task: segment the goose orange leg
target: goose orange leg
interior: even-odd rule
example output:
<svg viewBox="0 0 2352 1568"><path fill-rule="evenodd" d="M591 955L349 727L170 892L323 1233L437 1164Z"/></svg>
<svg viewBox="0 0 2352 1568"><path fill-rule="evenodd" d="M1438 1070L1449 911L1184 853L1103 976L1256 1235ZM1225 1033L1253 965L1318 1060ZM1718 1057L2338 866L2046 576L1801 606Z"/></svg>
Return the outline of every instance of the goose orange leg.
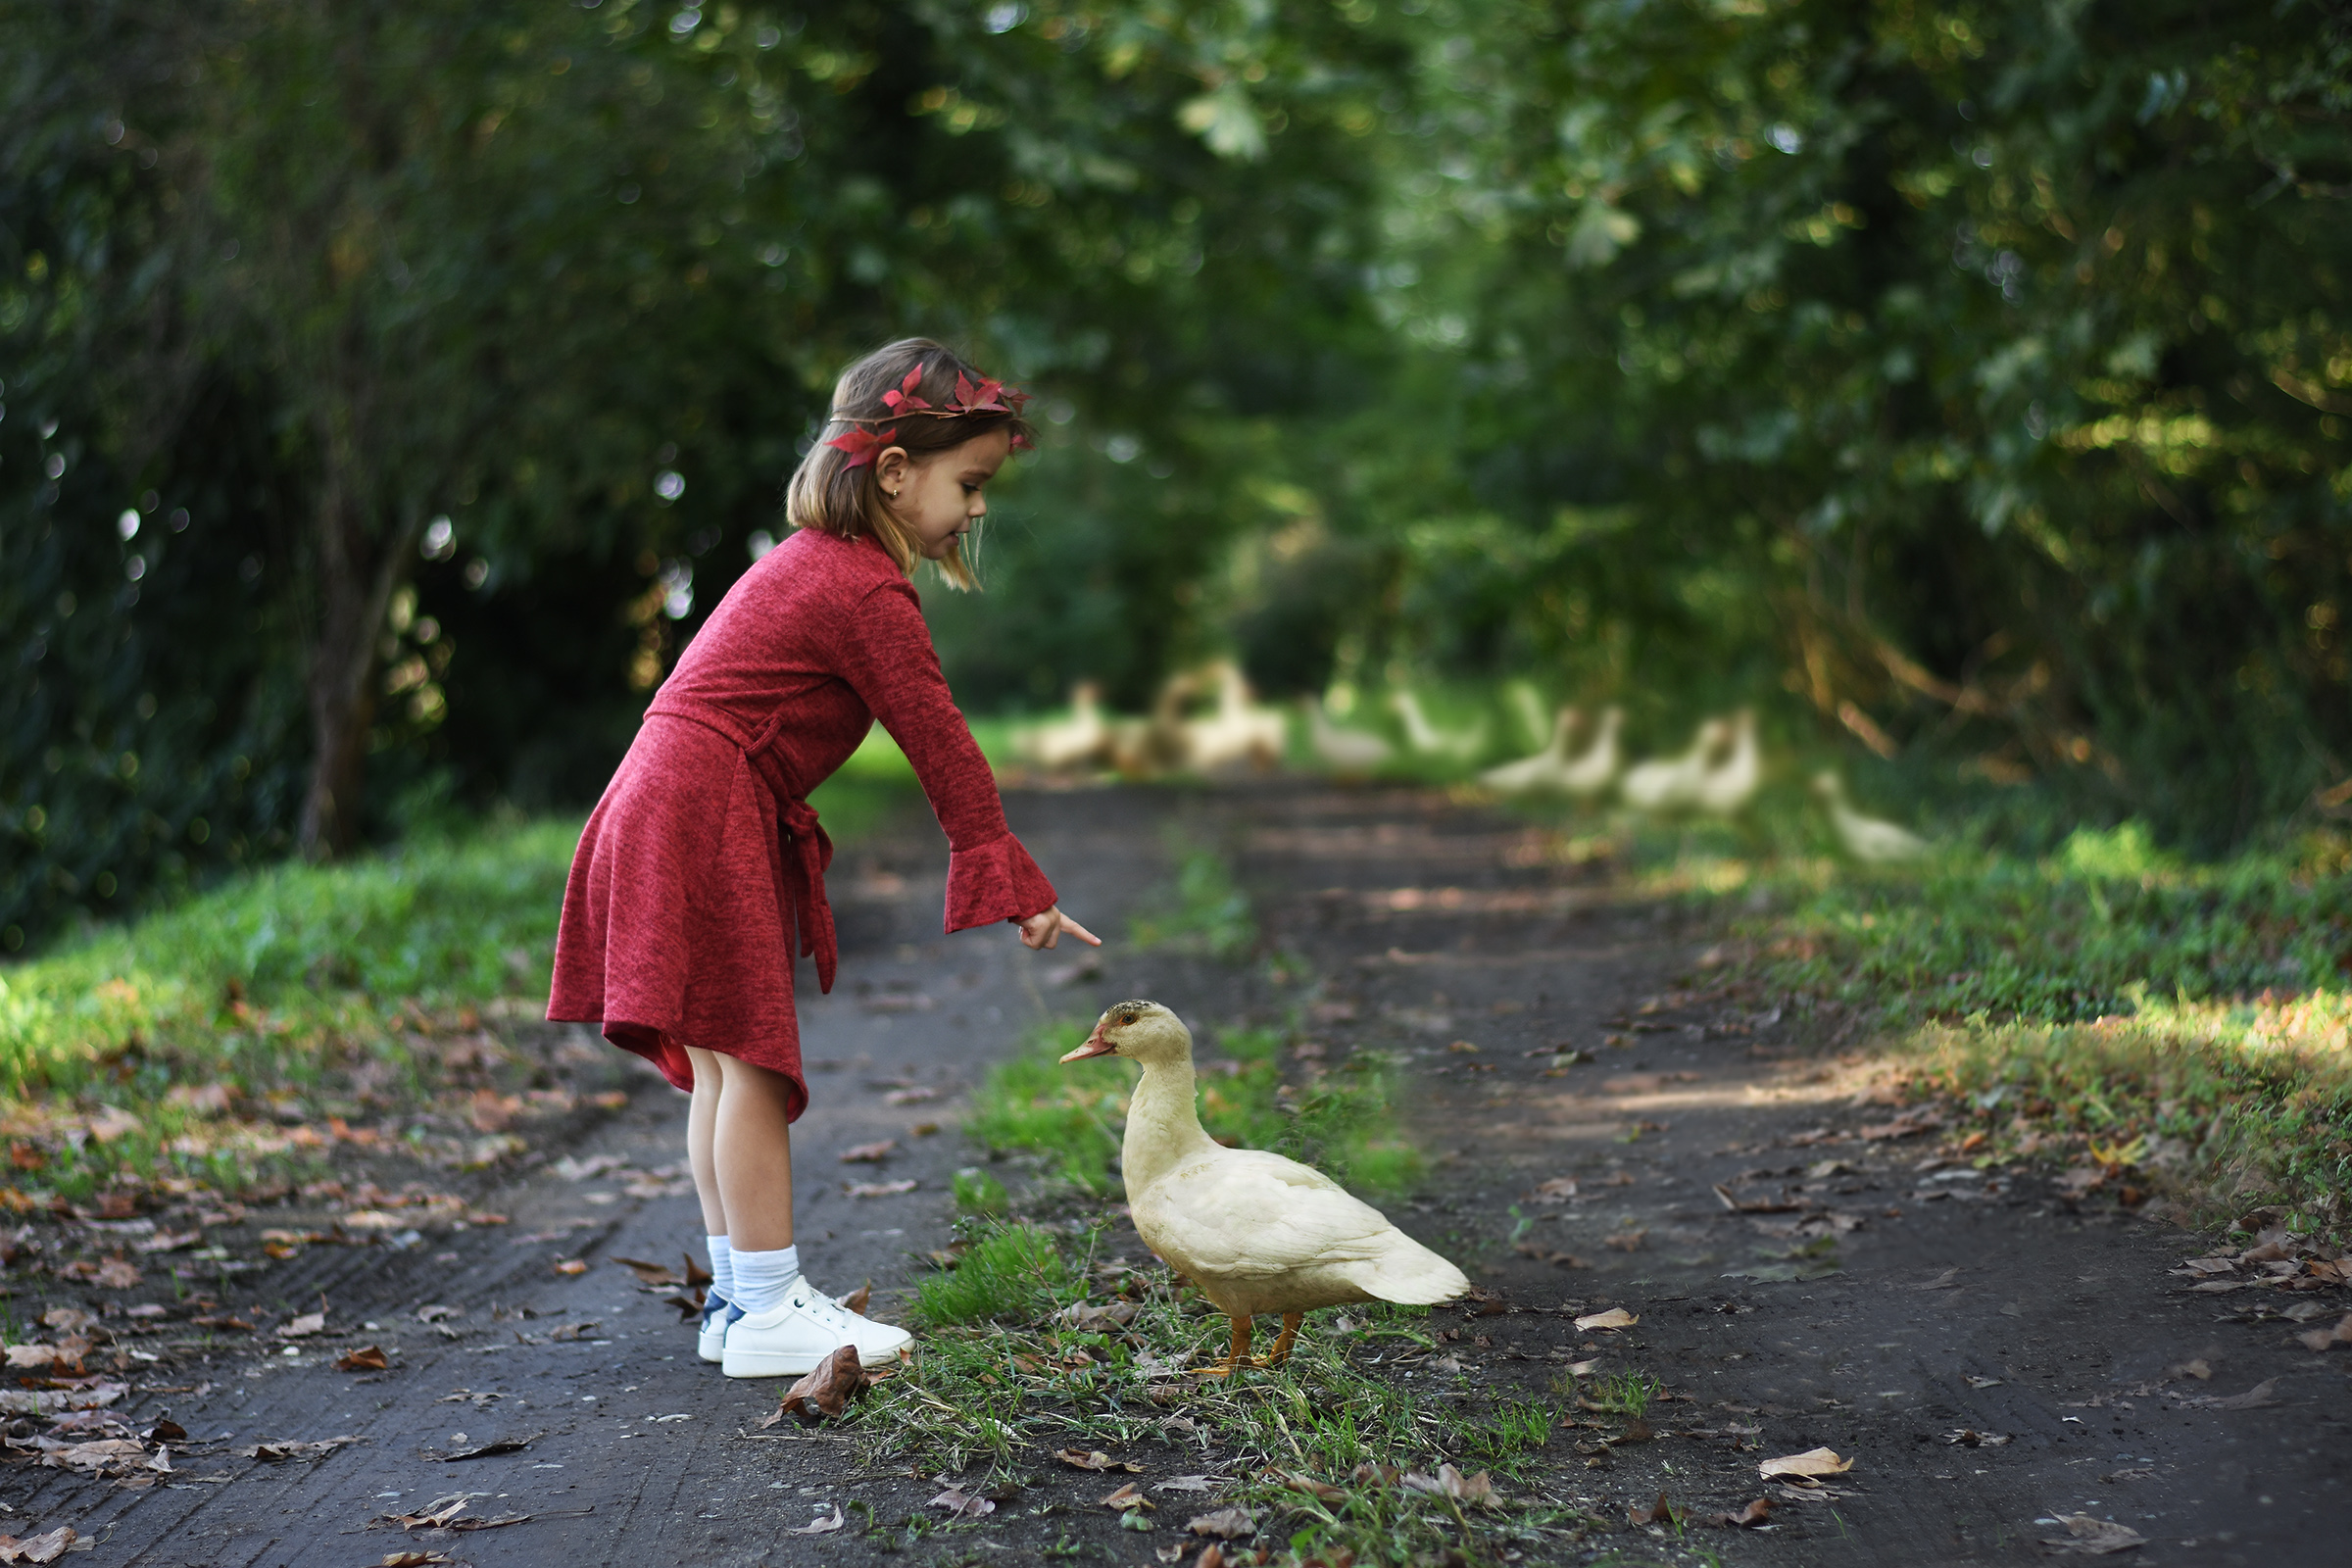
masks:
<svg viewBox="0 0 2352 1568"><path fill-rule="evenodd" d="M1254 1362L1257 1367L1268 1369L1281 1366L1287 1362L1303 1317L1301 1311L1283 1314L1282 1327L1277 1340L1266 1356Z"/></svg>
<svg viewBox="0 0 2352 1568"><path fill-rule="evenodd" d="M1232 1330L1232 1342L1229 1355L1224 1361L1214 1366L1192 1369L1194 1375L1208 1377L1230 1377L1243 1365L1253 1365L1249 1356L1251 1340L1250 1318L1237 1316L1231 1318Z"/></svg>

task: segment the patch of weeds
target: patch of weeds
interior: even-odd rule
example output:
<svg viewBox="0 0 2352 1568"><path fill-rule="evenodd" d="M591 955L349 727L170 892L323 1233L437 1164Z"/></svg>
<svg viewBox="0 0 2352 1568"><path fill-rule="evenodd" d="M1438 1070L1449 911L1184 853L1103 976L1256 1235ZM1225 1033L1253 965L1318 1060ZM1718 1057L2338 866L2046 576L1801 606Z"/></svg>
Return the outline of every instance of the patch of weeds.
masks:
<svg viewBox="0 0 2352 1568"><path fill-rule="evenodd" d="M1436 1560L1451 1549L1487 1555L1509 1544L1551 1561L1592 1523L1577 1510L1527 1495L1566 1402L1506 1401L1484 1417L1470 1416L1431 1373L1426 1390L1398 1376L1400 1354L1418 1365L1432 1348L1427 1310L1376 1304L1311 1314L1289 1365L1218 1382L1183 1372L1222 1353L1227 1326L1160 1267L1101 1258L1102 1230L1060 1240L1036 1232L1069 1262L1037 1296L1029 1319L934 1328L918 1339L910 1364L848 1418L864 1466L956 1471L984 1460L993 1480L1052 1466L1051 1451L1072 1448L1129 1456L1142 1445L1177 1444L1176 1466L1234 1479L1191 1511L1237 1504L1249 1510L1288 1563L1346 1549L1362 1565ZM1159 1527L1180 1521L1193 1500L1160 1494ZM1473 1477L1466 1495L1449 1494L1440 1478L1446 1464ZM1015 1233L1007 1226L966 1254L960 1273L981 1250ZM1482 1501L1475 1479L1483 1473L1494 1498Z"/></svg>
<svg viewBox="0 0 2352 1568"><path fill-rule="evenodd" d="M1633 1418L1641 1418L1664 1387L1658 1379L1639 1372L1624 1372L1593 1379L1581 1390L1582 1397L1590 1406L1602 1412Z"/></svg>
<svg viewBox="0 0 2352 1568"><path fill-rule="evenodd" d="M1126 1085L1104 1074L1080 1072L1059 1063L1058 1058L1083 1041L1092 1025L1065 1020L1042 1027L1023 1049L992 1067L972 1098L967 1133L990 1150L1026 1152L1044 1156L1048 1173L1090 1197L1108 1197L1119 1190L1109 1166L1119 1153Z"/></svg>
<svg viewBox="0 0 2352 1568"><path fill-rule="evenodd" d="M1151 902L1159 906L1158 912L1132 918L1130 936L1137 950L1156 948L1198 952L1228 961L1246 956L1256 943L1257 931L1246 893L1236 884L1225 858L1210 849L1181 851L1171 895Z"/></svg>
<svg viewBox="0 0 2352 1568"><path fill-rule="evenodd" d="M1052 1235L1035 1225L1018 1223L985 1227L969 1244L954 1270L933 1275L920 1282L914 1306L916 1320L930 1327L1028 1321L1054 1306L1069 1293L1073 1269Z"/></svg>

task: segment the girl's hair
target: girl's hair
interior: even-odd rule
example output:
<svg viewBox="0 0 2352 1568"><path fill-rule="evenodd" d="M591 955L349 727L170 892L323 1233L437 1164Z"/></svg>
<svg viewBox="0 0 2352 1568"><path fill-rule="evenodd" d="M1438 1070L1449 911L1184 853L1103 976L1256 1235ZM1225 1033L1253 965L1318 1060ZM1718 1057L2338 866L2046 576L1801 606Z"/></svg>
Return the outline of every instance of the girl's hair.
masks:
<svg viewBox="0 0 2352 1568"><path fill-rule="evenodd" d="M935 341L910 337L873 351L849 368L835 385L828 419L789 481L786 519L794 527L814 527L844 538L873 537L909 575L921 558L919 542L909 528L889 511L878 482L875 462L853 462L850 453L827 443L853 432L890 436L884 445L901 447L917 462L930 460L977 437L1007 430L1017 446L1029 444L1035 432L1016 411L895 413L884 400L885 393L904 392L909 371L921 371L912 393L935 411L953 411L958 377L976 385L985 379L975 367ZM935 564L951 586L967 590L977 585L959 538L953 553Z"/></svg>

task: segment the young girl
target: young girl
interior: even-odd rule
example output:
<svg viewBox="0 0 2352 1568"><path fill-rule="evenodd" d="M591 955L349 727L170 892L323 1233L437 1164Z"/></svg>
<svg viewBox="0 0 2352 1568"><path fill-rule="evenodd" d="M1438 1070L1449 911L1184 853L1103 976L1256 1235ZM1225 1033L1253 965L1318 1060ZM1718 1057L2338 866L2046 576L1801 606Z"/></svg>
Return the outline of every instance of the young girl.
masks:
<svg viewBox="0 0 2352 1568"><path fill-rule="evenodd" d="M1030 432L1012 393L935 343L910 338L867 355L839 379L826 431L791 478L786 518L797 529L731 588L662 686L576 849L560 926L549 1018L599 1022L611 1042L649 1057L675 1087L689 1092L688 1152L708 1232L712 1281L697 1348L733 1378L802 1374L847 1344L870 1366L887 1363L909 1335L843 1308L801 1276L793 1230L789 1126L807 1106L794 1004L795 938L829 992L837 956L823 879L832 849L806 798L854 752L877 716L909 759L951 845L945 929L1011 920L1030 949L1100 940L1058 910L1054 889L1007 827L992 776L946 686L908 574L924 559L958 588L973 585L961 539L986 514L984 486Z"/></svg>

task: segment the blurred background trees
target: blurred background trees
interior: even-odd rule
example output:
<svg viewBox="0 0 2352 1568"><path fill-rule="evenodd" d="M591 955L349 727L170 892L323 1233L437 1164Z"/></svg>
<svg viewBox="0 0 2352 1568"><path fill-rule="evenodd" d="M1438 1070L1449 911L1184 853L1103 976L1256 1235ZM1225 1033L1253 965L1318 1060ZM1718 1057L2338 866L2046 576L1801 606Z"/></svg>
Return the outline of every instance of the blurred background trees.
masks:
<svg viewBox="0 0 2352 1568"><path fill-rule="evenodd" d="M2343 7L1706 0L1641 5L1397 0L1267 4L856 0L845 5L0 0L0 939L14 945L258 855L334 851L455 807L592 801L668 661L778 524L779 491L842 363L894 334L943 335L1040 393L1048 440L996 498L979 597L926 596L953 682L975 710L1049 707L1082 675L1136 705L1173 665L1224 648L1274 695L1392 681L1530 676L1557 697L1621 701L1662 748L1698 705L1759 702L1782 734L1893 757L1923 790L2018 785L2205 847L2242 839L2343 778L2352 750L2344 619L2351 556L2352 14Z"/></svg>

